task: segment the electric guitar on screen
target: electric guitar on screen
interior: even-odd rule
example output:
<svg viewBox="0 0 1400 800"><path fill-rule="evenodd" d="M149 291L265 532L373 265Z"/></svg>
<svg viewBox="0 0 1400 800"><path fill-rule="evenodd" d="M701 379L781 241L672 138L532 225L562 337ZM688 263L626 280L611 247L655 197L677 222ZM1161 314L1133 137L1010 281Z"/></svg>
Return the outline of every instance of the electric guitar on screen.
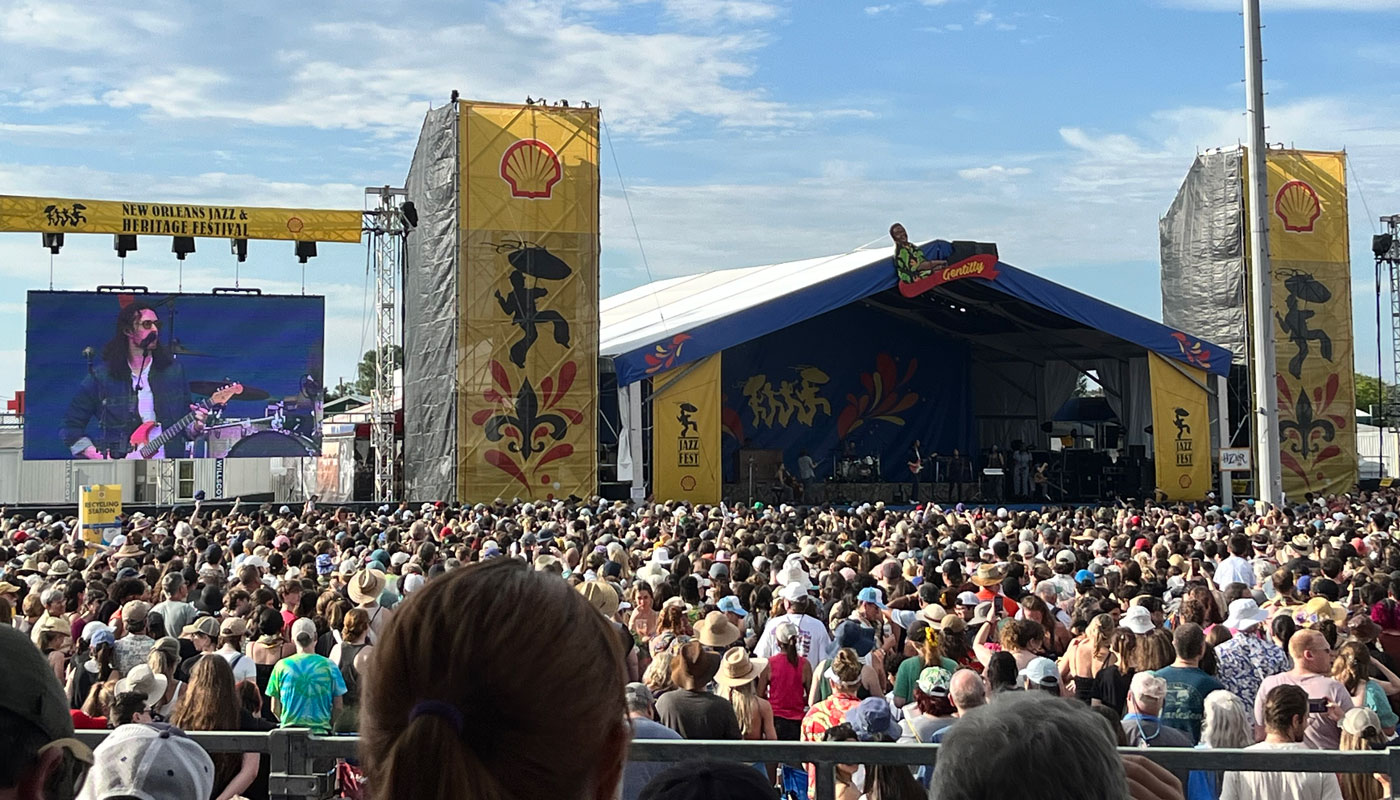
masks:
<svg viewBox="0 0 1400 800"><path fill-rule="evenodd" d="M132 449L124 458L128 460L160 459L165 457L163 449L166 444L186 430L197 419L197 411L192 411L167 429L163 429L157 421L143 422L132 434L129 441ZM243 392L243 386L239 383L233 383L214 392L207 403L196 404L212 416L216 416L226 403L235 396Z"/></svg>

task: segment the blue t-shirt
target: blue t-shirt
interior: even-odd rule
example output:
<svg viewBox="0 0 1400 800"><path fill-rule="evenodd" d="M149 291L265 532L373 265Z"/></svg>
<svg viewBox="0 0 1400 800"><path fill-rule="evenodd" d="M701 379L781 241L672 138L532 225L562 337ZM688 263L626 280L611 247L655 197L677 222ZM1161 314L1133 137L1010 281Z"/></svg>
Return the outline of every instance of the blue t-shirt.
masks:
<svg viewBox="0 0 1400 800"><path fill-rule="evenodd" d="M269 678L267 688L268 697L277 699L281 706L280 723L282 727L306 727L318 734L331 733L333 699L346 693L347 687L340 669L329 659L318 654L299 654L278 661Z"/></svg>
<svg viewBox="0 0 1400 800"><path fill-rule="evenodd" d="M1153 673L1167 682L1166 694L1160 719L1163 724L1189 734L1193 744L1199 743L1204 714L1204 699L1212 691L1225 688L1220 681L1198 668L1168 666Z"/></svg>

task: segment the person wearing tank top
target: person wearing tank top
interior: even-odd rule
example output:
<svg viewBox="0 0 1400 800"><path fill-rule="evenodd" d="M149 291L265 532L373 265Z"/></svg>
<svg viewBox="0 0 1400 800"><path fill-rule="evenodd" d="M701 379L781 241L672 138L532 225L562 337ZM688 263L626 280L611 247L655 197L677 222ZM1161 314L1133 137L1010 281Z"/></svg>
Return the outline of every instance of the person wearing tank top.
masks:
<svg viewBox="0 0 1400 800"><path fill-rule="evenodd" d="M801 732L801 722L807 710L806 700L812 678L812 668L809 661L798 654L796 643L798 633L795 626L786 623L776 631L777 651L768 661L769 679L768 698L772 707L777 738L786 741L799 741Z"/></svg>

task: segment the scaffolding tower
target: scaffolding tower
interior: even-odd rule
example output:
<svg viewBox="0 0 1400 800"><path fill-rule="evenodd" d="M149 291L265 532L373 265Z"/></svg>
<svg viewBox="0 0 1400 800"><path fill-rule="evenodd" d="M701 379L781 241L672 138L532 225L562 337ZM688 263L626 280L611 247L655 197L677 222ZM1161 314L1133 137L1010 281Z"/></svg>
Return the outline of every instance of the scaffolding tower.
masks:
<svg viewBox="0 0 1400 800"><path fill-rule="evenodd" d="M375 290L374 306L375 322L375 379L371 399L371 448L374 460L374 501L387 502L395 499L397 483L397 448L395 438L394 370L399 361L393 356L399 346L397 324L397 297L401 272L405 263L408 231L414 226L406 212L406 193L404 189L386 186L365 188L366 204L364 230L368 235L369 259Z"/></svg>

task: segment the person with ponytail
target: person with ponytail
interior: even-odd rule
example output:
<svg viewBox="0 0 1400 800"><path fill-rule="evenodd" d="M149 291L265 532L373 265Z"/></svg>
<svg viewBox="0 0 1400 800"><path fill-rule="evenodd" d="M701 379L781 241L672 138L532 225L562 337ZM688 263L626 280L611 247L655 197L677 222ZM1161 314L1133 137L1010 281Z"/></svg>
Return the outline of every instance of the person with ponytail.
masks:
<svg viewBox="0 0 1400 800"><path fill-rule="evenodd" d="M372 652L369 671L373 678L363 692L360 725L369 800L406 800L447 797L465 800L524 800L536 798L608 800L616 794L629 741L621 643L583 596L552 574L532 571L518 560L501 558L462 567L429 581L397 607L395 617Z"/></svg>

